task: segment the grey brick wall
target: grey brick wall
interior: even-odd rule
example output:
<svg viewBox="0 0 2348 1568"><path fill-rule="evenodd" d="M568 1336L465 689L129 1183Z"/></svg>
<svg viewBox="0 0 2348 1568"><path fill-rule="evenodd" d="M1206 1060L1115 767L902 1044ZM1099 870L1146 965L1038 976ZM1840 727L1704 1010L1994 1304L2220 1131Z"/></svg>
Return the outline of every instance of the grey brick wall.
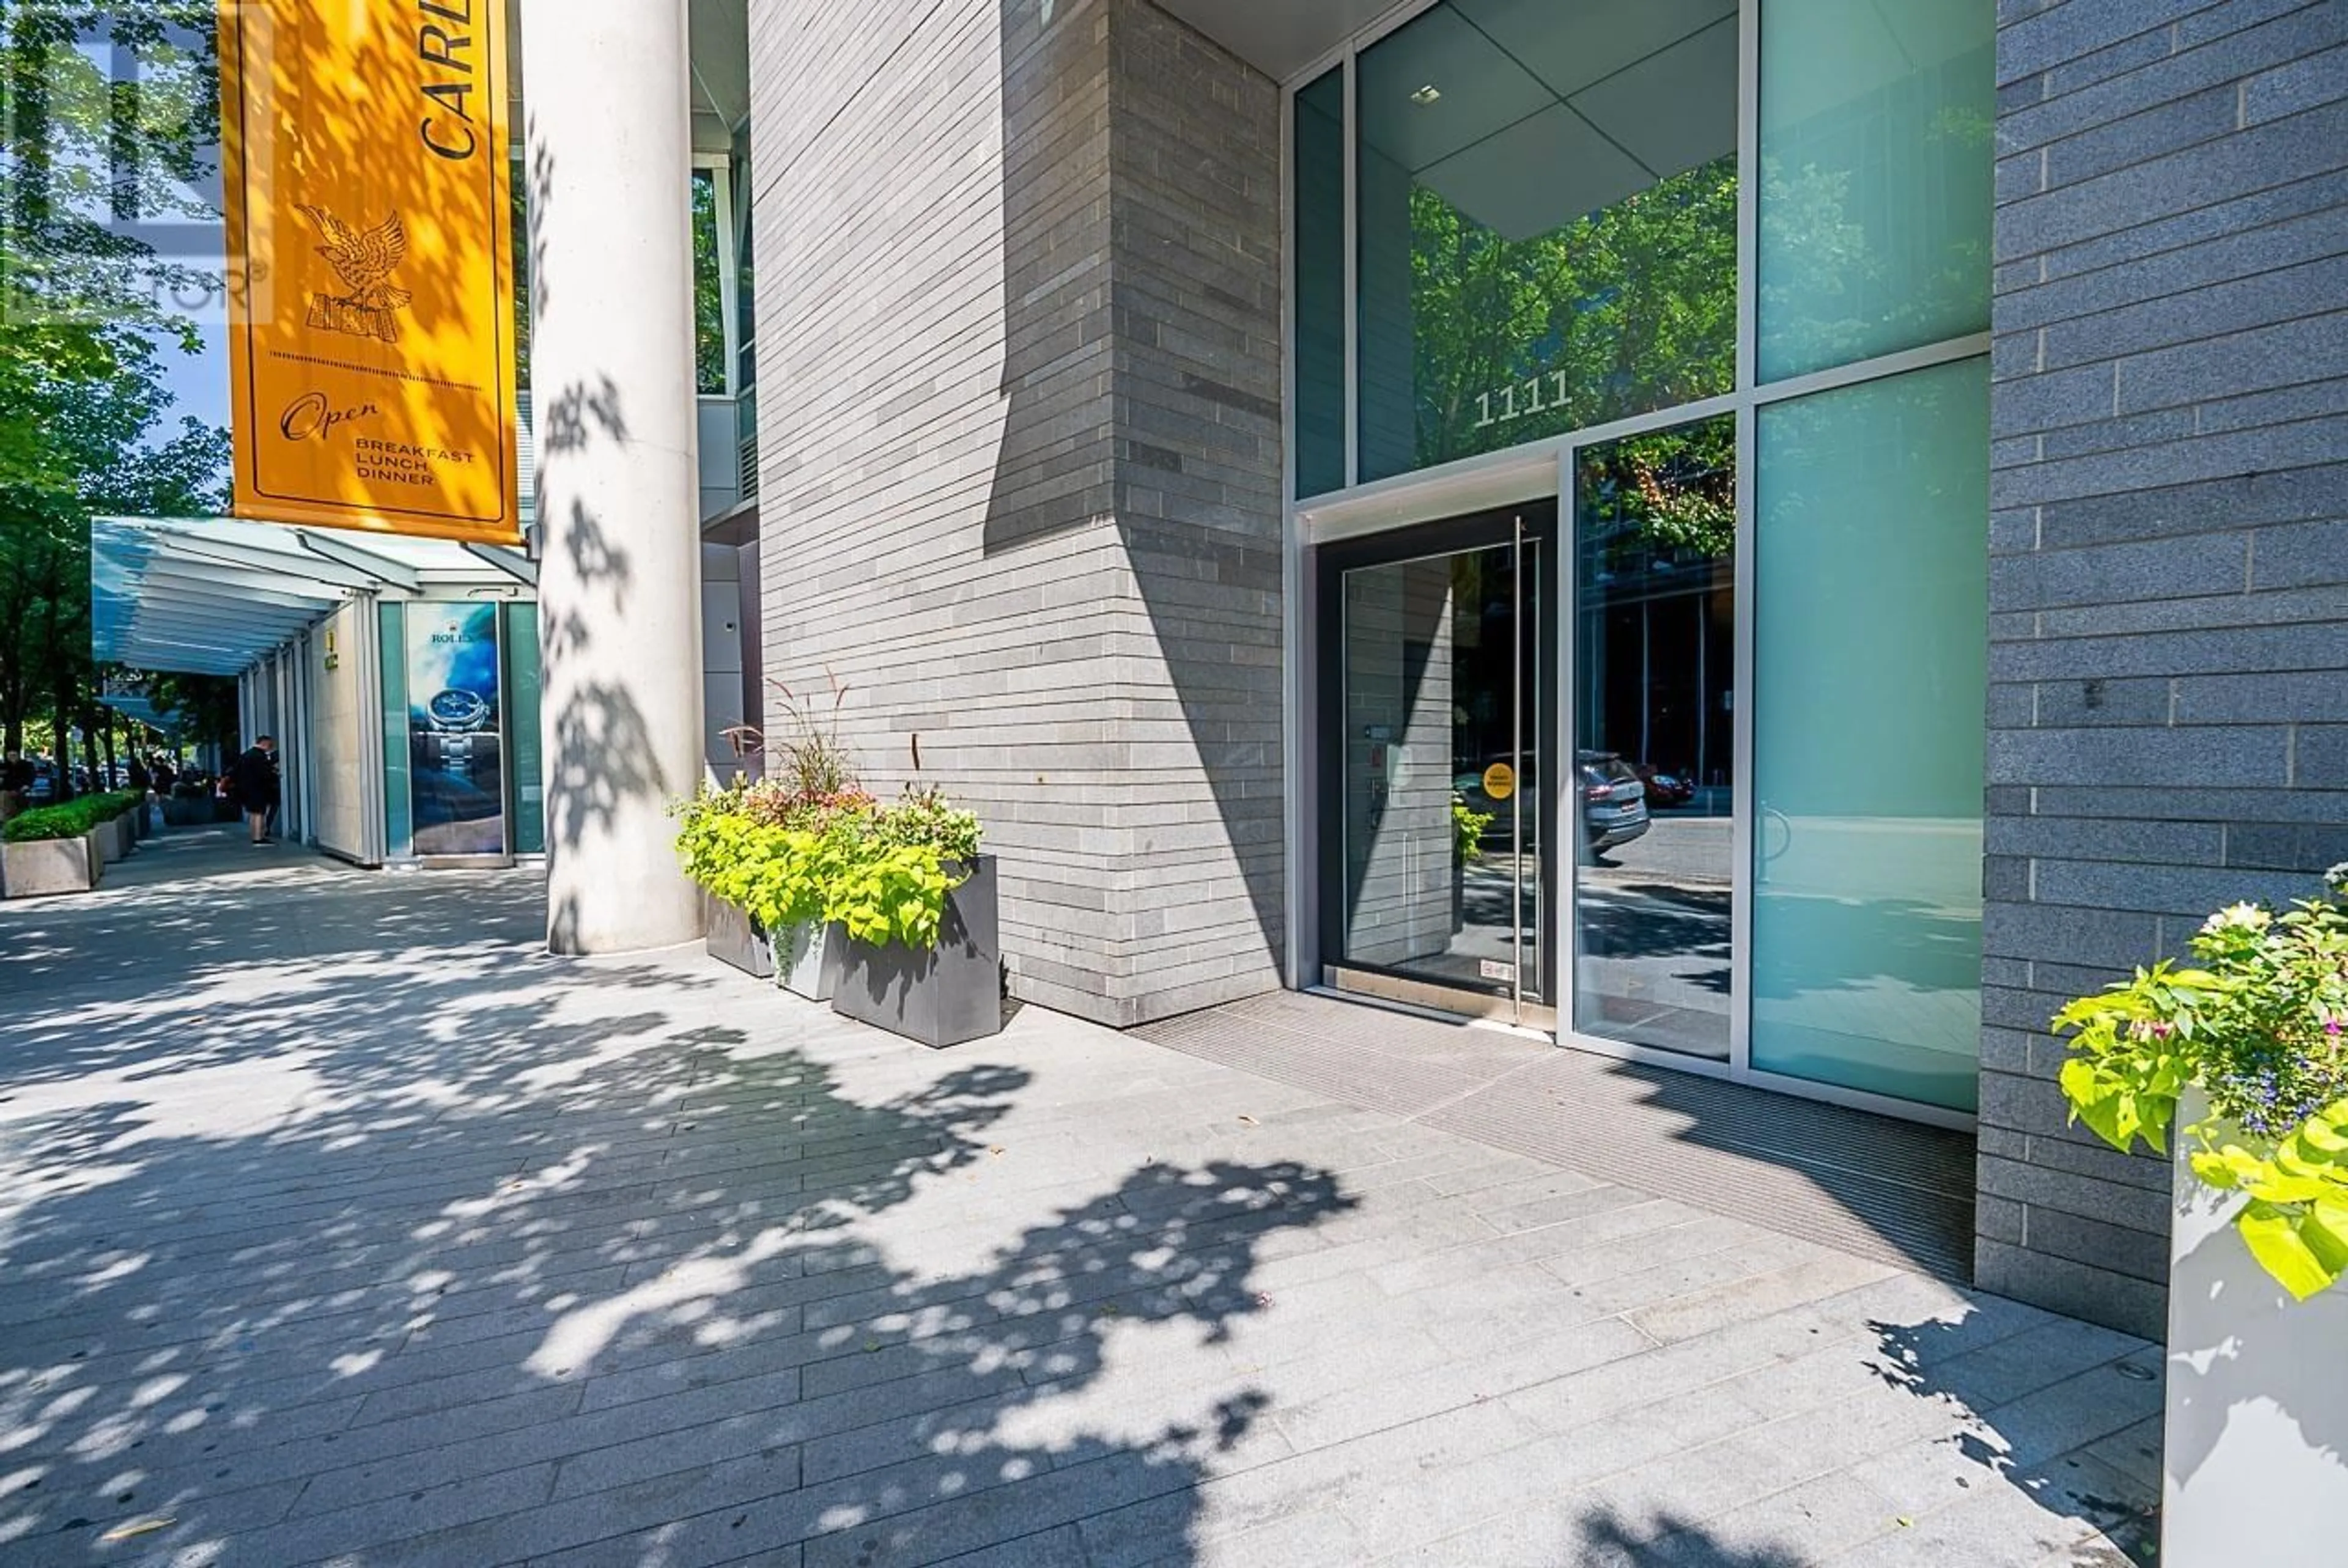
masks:
<svg viewBox="0 0 2348 1568"><path fill-rule="evenodd" d="M2326 0L2001 0L1993 414L1992 630L1978 1276L1983 1286L2149 1336L2161 1333L2168 1182L2165 1163L2117 1155L2065 1123L2045 1019L2065 999L2155 954L2178 952L2203 913L2225 901L2309 895L2318 870L2348 856L2348 5Z"/></svg>
<svg viewBox="0 0 2348 1568"><path fill-rule="evenodd" d="M845 683L840 724L883 793L919 772L976 806L1002 865L1004 943L1015 995L1124 1025L1278 985L1282 921L1279 96L1275 86L1140 0L1062 0L1049 7L977 0L840 9L797 0L752 9L761 443L762 652L767 672L802 694Z"/></svg>

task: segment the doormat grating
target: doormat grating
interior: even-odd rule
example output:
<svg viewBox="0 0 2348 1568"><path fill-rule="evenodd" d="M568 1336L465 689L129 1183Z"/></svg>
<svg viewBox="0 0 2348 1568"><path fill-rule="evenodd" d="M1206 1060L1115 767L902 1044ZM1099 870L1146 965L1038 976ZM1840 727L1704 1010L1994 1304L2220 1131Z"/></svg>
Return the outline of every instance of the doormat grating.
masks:
<svg viewBox="0 0 2348 1568"><path fill-rule="evenodd" d="M1334 999L1282 991L1140 1026L1131 1032L1154 1043L1798 1237L1963 1284L1972 1275L1975 1145L1971 1135L1526 1040L1502 1031L1430 1020Z"/></svg>

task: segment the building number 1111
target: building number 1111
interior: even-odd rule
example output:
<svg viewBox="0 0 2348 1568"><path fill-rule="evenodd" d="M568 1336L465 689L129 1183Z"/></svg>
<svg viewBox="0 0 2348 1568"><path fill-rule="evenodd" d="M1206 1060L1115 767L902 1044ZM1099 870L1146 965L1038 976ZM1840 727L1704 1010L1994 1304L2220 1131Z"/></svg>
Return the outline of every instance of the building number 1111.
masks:
<svg viewBox="0 0 2348 1568"><path fill-rule="evenodd" d="M1478 429L1554 409L1565 402L1566 372L1560 371L1536 376L1500 389L1497 395L1489 392L1478 395L1479 416L1474 427ZM1553 383L1553 394L1546 403L1542 400L1543 382ZM1496 395L1501 406L1496 415L1493 406ZM1520 389L1526 395L1520 405L1519 398Z"/></svg>

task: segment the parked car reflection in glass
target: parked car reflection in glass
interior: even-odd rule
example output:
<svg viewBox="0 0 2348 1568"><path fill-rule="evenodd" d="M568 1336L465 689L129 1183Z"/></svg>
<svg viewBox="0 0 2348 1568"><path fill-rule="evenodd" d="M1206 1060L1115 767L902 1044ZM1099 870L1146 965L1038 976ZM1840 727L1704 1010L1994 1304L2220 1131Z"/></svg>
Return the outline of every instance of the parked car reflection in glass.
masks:
<svg viewBox="0 0 2348 1568"><path fill-rule="evenodd" d="M1584 847L1593 852L1625 844L1647 833L1650 825L1647 787L1632 765L1612 753L1583 751L1576 755ZM1466 809L1492 817L1480 840L1488 847L1514 851L1512 800L1495 798L1486 788L1487 771L1493 762L1509 764L1513 760L1505 755L1487 760L1484 767L1472 770L1455 764L1453 785ZM1517 790L1525 796L1526 853L1539 851L1538 814L1530 804L1540 798L1535 757L1528 752L1517 774Z"/></svg>

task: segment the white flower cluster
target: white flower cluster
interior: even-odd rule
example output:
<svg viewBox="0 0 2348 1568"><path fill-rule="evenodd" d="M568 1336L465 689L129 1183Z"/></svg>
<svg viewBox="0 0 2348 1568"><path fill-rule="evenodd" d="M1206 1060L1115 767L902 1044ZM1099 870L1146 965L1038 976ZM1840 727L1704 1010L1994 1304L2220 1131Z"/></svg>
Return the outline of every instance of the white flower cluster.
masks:
<svg viewBox="0 0 2348 1568"><path fill-rule="evenodd" d="M2208 917L2200 930L2210 935L2227 929L2240 929L2254 932L2265 930L2271 923L2272 917L2265 908L2242 901L2219 910Z"/></svg>

